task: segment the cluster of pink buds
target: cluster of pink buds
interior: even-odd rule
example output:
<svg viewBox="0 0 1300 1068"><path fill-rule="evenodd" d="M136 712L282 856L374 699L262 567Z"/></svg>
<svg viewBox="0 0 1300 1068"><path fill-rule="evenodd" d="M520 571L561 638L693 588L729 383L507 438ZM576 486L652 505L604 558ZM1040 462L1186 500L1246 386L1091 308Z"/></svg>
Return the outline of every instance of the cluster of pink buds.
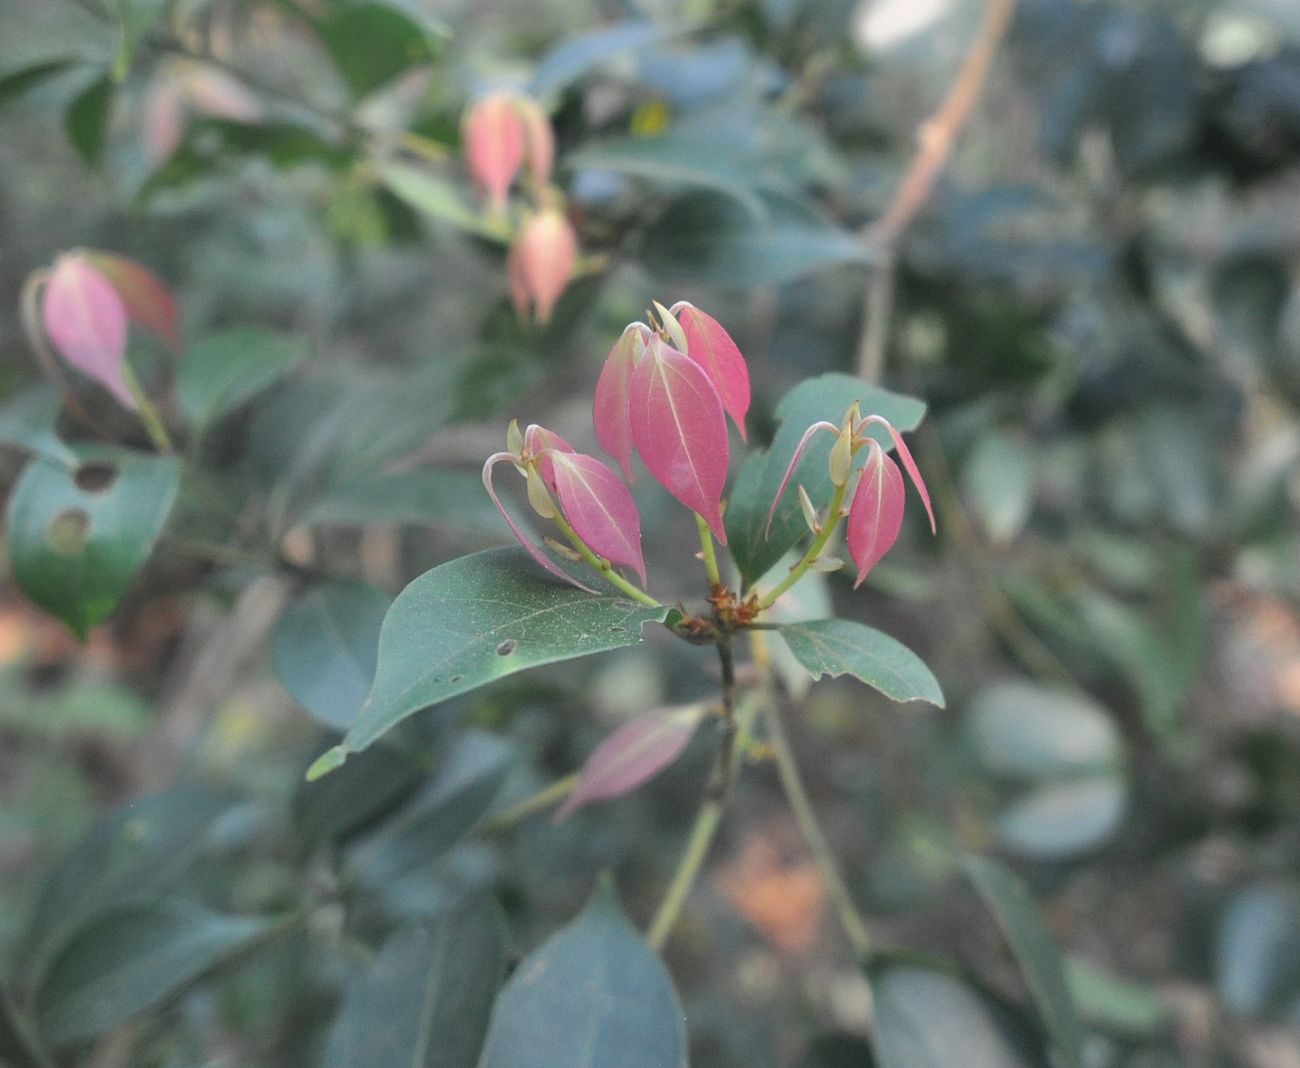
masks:
<svg viewBox="0 0 1300 1068"><path fill-rule="evenodd" d="M176 307L166 287L154 274L134 261L100 252L76 251L59 256L51 269L35 272L26 283L23 298L23 321L33 347L44 352L46 340L66 362L107 389L120 404L133 411L139 408L139 397L132 391L126 360L128 322L134 322L158 336L173 350L179 347Z"/></svg>
<svg viewBox="0 0 1300 1068"><path fill-rule="evenodd" d="M526 165L533 204L518 227L508 253L507 268L512 301L520 318L533 314L540 323L547 323L556 302L575 274L578 257L577 236L563 209L561 196L549 184L555 156L555 139L549 120L535 100L517 93L495 93L478 101L466 112L462 135L469 172L487 194L489 214L501 219L507 215L509 193L521 171Z"/></svg>

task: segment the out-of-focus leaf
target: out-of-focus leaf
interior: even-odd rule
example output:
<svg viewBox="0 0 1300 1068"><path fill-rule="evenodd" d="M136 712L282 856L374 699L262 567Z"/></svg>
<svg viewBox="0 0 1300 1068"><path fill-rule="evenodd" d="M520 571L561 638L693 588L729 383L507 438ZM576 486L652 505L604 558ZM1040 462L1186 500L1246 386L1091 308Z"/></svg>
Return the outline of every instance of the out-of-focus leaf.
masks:
<svg viewBox="0 0 1300 1068"><path fill-rule="evenodd" d="M34 738L58 739L80 732L91 732L102 737L115 737L125 740L142 732L150 722L149 706L138 693L107 680L91 678L73 678L65 685L32 689L25 685L20 673L2 672L0 676L0 724Z"/></svg>
<svg viewBox="0 0 1300 1068"><path fill-rule="evenodd" d="M376 164L376 173L387 188L401 200L425 215L441 220L467 232L500 239L504 236L502 231L464 199L458 186L444 177L412 165L394 162Z"/></svg>
<svg viewBox="0 0 1300 1068"><path fill-rule="evenodd" d="M945 704L940 685L923 661L901 643L884 633L854 621L830 619L782 625L780 633L793 654L815 678L850 674L895 701L924 700L941 708Z"/></svg>
<svg viewBox="0 0 1300 1068"><path fill-rule="evenodd" d="M578 783L556 815L558 819L591 802L618 797L635 789L656 775L675 760L686 747L708 710L703 704L680 707L657 709L632 718L597 746L580 771Z"/></svg>
<svg viewBox="0 0 1300 1068"><path fill-rule="evenodd" d="M433 523L453 529L487 533L500 531L499 517L483 490L480 475L466 471L436 468L421 468L348 481L330 487L321 494L303 514L300 521L308 525L366 526L371 525Z"/></svg>
<svg viewBox="0 0 1300 1068"><path fill-rule="evenodd" d="M179 485L181 466L175 458L89 448L77 450L83 464L74 471L37 457L24 470L10 498L8 509L9 554L15 580L32 600L64 622L80 638L112 613L151 551L167 519Z"/></svg>
<svg viewBox="0 0 1300 1068"><path fill-rule="evenodd" d="M745 579L750 582L770 570L808 531L795 489L802 484L816 508L826 507L833 493L828 464L833 437L827 433L811 440L790 480L789 489L777 509L768 528L768 513L804 431L815 421L826 420L838 425L854 400L860 401L862 414L880 414L902 433L914 429L925 415L926 405L919 400L871 386L850 375L827 374L801 382L781 400L774 413L780 425L769 449L752 451L735 478L726 513L728 548ZM887 451L893 447L888 434L873 426L870 433ZM863 449L859 462L866 462Z"/></svg>
<svg viewBox="0 0 1300 1068"><path fill-rule="evenodd" d="M1216 460L1217 451L1210 428L1192 412L1165 405L1156 405L1145 410L1138 424L1134 447L1140 466L1153 491L1159 506L1170 522L1183 533L1204 535L1216 517L1219 482Z"/></svg>
<svg viewBox="0 0 1300 1068"><path fill-rule="evenodd" d="M368 692L374 676L380 629L391 600L384 592L361 584L336 582L320 586L294 599L283 613L272 635L272 654L276 674L300 706L327 727L344 732L351 725Z"/></svg>
<svg viewBox="0 0 1300 1068"><path fill-rule="evenodd" d="M1083 1068L1083 1032L1058 948L1043 922L1037 905L1020 879L1002 865L988 858L967 856L964 861L965 872L983 901L996 918L1012 950L1046 1030L1061 1057L1070 1068Z"/></svg>
<svg viewBox="0 0 1300 1068"><path fill-rule="evenodd" d="M1166 1028L1171 1021L1171 1012L1153 989L1143 984L1120 978L1078 958L1072 958L1066 961L1067 980L1081 1016L1094 1026L1109 1032L1133 1038L1146 1038Z"/></svg>
<svg viewBox="0 0 1300 1068"><path fill-rule="evenodd" d="M479 1068L561 1068L617 1064L621 1068L687 1068L685 1017L666 969L625 918L611 886L600 887L582 913L521 963L497 999Z"/></svg>
<svg viewBox="0 0 1300 1068"><path fill-rule="evenodd" d="M16 1006L7 987L0 985L0 1062L13 1068L53 1068L54 1060L44 1048L32 1022Z"/></svg>
<svg viewBox="0 0 1300 1068"><path fill-rule="evenodd" d="M171 0L110 0L110 7L116 16L118 31L118 51L112 73L113 81L122 82L129 72L137 46L162 18Z"/></svg>
<svg viewBox="0 0 1300 1068"><path fill-rule="evenodd" d="M61 58L43 61L0 74L0 107L10 100L21 96L42 83L78 65L82 61L72 58Z"/></svg>
<svg viewBox="0 0 1300 1068"><path fill-rule="evenodd" d="M373 833L353 847L347 857L347 869L368 886L385 886L442 855L464 837L488 812L517 756L514 749L495 737L479 732L468 732L457 738L431 782Z"/></svg>
<svg viewBox="0 0 1300 1068"><path fill-rule="evenodd" d="M176 388L181 407L190 421L199 426L206 425L266 389L286 374L309 352L306 340L259 328L237 327L206 336L191 345L176 370Z"/></svg>
<svg viewBox="0 0 1300 1068"><path fill-rule="evenodd" d="M366 2L345 6L317 24L316 29L338 70L357 97L362 97L383 86L409 67L430 61L435 53L432 40L421 25L390 3Z"/></svg>
<svg viewBox="0 0 1300 1068"><path fill-rule="evenodd" d="M65 128L70 141L89 167L97 169L102 161L114 88L112 80L106 75L82 91L70 104L65 115Z"/></svg>
<svg viewBox="0 0 1300 1068"><path fill-rule="evenodd" d="M964 729L984 767L998 775L1021 780L1070 777L1109 771L1118 767L1122 757L1120 737L1106 710L1077 695L1029 683L1004 682L979 693L966 712Z"/></svg>
<svg viewBox="0 0 1300 1068"><path fill-rule="evenodd" d="M1037 1062L1026 1055L1008 1033L988 1003L958 979L944 972L911 965L894 965L877 970L870 976L874 1003L873 1048L880 1068L1034 1068Z"/></svg>
<svg viewBox="0 0 1300 1068"><path fill-rule="evenodd" d="M92 1038L161 1003L208 970L253 945L271 929L271 922L258 918L240 918L214 914L184 900L120 906L104 913L83 927L55 959L38 992L36 1002L39 1029L52 1045L61 1046Z"/></svg>
<svg viewBox="0 0 1300 1068"><path fill-rule="evenodd" d="M686 32L689 27L671 27L642 22L629 22L566 38L543 57L534 74L530 90L533 95L540 98L551 96L598 67L673 34Z"/></svg>
<svg viewBox="0 0 1300 1068"><path fill-rule="evenodd" d="M52 387L43 382L29 387L14 395L0 410L0 443L30 452L51 462L69 468L76 468L78 461L77 453L56 435L55 426L62 404L61 398Z"/></svg>
<svg viewBox="0 0 1300 1068"><path fill-rule="evenodd" d="M961 486L965 499L978 517L989 539L998 545L1010 542L1022 531L1032 508L1034 461L1032 453L1016 439L1004 433L994 432L984 436L972 451L962 471Z"/></svg>
<svg viewBox="0 0 1300 1068"><path fill-rule="evenodd" d="M413 754L389 746L375 746L349 760L333 774L311 782L301 782L294 800L293 811L295 825L302 838L311 846L347 837L384 814L409 795L427 774L427 767Z"/></svg>
<svg viewBox="0 0 1300 1068"><path fill-rule="evenodd" d="M1062 860L1098 847L1114 832L1127 807L1128 793L1122 778L1112 775L1062 781L1033 788L1002 809L994 821L1004 845L1020 853L1045 860Z"/></svg>
<svg viewBox="0 0 1300 1068"><path fill-rule="evenodd" d="M403 590L387 614L381 631L378 666L372 691L344 741L343 752L360 751L414 712L528 667L640 643L643 625L666 618L667 607L648 608L626 599L615 591L594 595L551 578L521 550L511 548L477 553L442 565L417 578Z"/></svg>
<svg viewBox="0 0 1300 1068"><path fill-rule="evenodd" d="M1300 896L1293 887L1271 884L1257 884L1243 889L1230 901L1220 921L1215 944L1215 978L1218 991L1228 1010L1245 1015L1260 1015L1280 1007L1300 989Z"/></svg>
<svg viewBox="0 0 1300 1068"><path fill-rule="evenodd" d="M363 1065L415 1068L475 1068L503 968L502 922L498 910L490 900L482 899L428 922L399 926L389 935L377 959L349 985L339 1014L333 1025L323 1060L323 1068L356 1068Z"/></svg>

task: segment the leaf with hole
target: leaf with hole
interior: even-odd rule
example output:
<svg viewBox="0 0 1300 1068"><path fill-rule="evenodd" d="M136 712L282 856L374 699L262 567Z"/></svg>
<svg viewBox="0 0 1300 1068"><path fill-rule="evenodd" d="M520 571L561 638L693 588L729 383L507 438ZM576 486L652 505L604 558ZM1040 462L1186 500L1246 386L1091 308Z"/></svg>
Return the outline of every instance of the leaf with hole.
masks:
<svg viewBox="0 0 1300 1068"><path fill-rule="evenodd" d="M115 450L83 448L76 450L82 464L74 471L41 458L33 459L22 472L10 498L8 510L9 555L16 582L32 600L64 622L78 637L85 638L90 628L106 619L115 609L151 551L166 522L179 487L181 465L177 459Z"/></svg>
<svg viewBox="0 0 1300 1068"><path fill-rule="evenodd" d="M664 966L626 919L611 886L600 886L583 912L521 963L497 999L479 1068L597 1068L616 1064L621 1068L687 1068L687 1050L684 1013Z"/></svg>
<svg viewBox="0 0 1300 1068"><path fill-rule="evenodd" d="M480 898L429 921L398 926L388 937L375 960L357 973L345 992L342 1008L332 1027L322 1063L323 1068L354 1068L365 1065L411 1068L475 1068L504 966L502 919L493 902Z"/></svg>
<svg viewBox="0 0 1300 1068"><path fill-rule="evenodd" d="M904 645L888 635L854 621L831 619L808 622L783 624L779 631L791 652L815 678L850 674L895 701L923 700L939 707L944 707L944 698L939 684L923 661Z"/></svg>

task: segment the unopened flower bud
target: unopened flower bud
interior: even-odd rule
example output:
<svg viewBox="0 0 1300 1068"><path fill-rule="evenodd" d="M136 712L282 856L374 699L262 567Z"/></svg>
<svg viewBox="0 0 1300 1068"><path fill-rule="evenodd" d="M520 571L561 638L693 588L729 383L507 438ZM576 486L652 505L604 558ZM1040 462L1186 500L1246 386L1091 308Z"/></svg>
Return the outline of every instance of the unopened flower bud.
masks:
<svg viewBox="0 0 1300 1068"><path fill-rule="evenodd" d="M524 316L531 307L540 323L548 322L555 305L574 275L577 262L577 236L565 215L559 209L547 208L531 217L524 225L509 252L507 265L513 299L517 312Z"/></svg>
<svg viewBox="0 0 1300 1068"><path fill-rule="evenodd" d="M496 93L482 99L470 108L464 119L462 137L468 166L472 176L487 192L491 208L496 214L504 214L509 189L524 159L526 139L524 121L511 94Z"/></svg>
<svg viewBox="0 0 1300 1068"><path fill-rule="evenodd" d="M828 465L831 482L837 487L846 486L852 466L853 450L853 436L851 427L846 427L840 433L829 455Z"/></svg>
<svg viewBox="0 0 1300 1068"><path fill-rule="evenodd" d="M804 486L801 483L798 487L798 493L801 507L805 521L810 531L815 534L820 533L821 527L816 510Z"/></svg>

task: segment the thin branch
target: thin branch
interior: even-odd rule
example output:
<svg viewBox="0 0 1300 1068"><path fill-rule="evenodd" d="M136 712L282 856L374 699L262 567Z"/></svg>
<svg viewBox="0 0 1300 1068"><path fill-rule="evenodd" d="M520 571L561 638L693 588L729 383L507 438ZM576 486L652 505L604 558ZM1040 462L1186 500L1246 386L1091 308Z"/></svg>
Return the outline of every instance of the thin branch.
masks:
<svg viewBox="0 0 1300 1068"><path fill-rule="evenodd" d="M863 237L878 259L869 270L858 356L859 376L872 383L881 377L893 301L894 281L898 241L919 209L926 202L984 87L995 53L1008 27L1016 0L989 0L983 22L943 103L920 128L918 150L896 194L882 215L863 232Z"/></svg>

